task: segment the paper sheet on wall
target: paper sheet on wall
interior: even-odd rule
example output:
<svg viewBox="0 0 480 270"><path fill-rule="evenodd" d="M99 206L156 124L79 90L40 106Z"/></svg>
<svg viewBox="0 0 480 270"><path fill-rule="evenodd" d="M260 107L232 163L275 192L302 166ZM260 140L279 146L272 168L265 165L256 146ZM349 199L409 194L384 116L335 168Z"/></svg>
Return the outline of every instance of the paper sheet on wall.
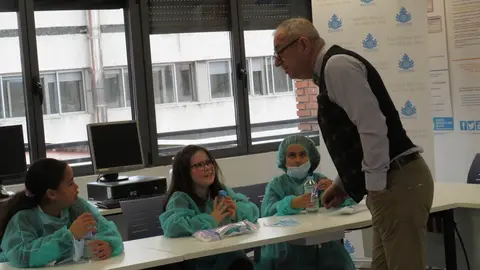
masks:
<svg viewBox="0 0 480 270"><path fill-rule="evenodd" d="M447 38L444 14L445 12L443 0L427 0L428 15L427 19L428 35L428 45L430 72L430 81L431 103L433 122L433 129L435 133L443 133L454 130L454 124L450 86L450 81L447 44Z"/></svg>
<svg viewBox="0 0 480 270"><path fill-rule="evenodd" d="M451 80L455 120L457 127L461 132L476 133L480 133L480 26L480 0L450 0L445 2L447 22L449 49L449 54L451 73Z"/></svg>
<svg viewBox="0 0 480 270"><path fill-rule="evenodd" d="M313 21L320 34L329 45L336 44L359 53L373 64L381 75L398 110L405 128L414 142L424 148L424 156L433 173L434 169L433 154L433 138L430 85L429 80L429 65L427 49L427 27L426 20L427 6L424 1L412 0L392 0L388 1L370 0L312 0ZM363 258L364 254L361 233L357 231L347 235L346 247L351 253L354 258Z"/></svg>

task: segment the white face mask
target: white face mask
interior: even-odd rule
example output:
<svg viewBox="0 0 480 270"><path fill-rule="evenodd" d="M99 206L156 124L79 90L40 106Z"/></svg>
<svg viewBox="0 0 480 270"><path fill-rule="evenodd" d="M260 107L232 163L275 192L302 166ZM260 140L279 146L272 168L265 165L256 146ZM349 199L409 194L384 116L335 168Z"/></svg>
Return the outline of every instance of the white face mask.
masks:
<svg viewBox="0 0 480 270"><path fill-rule="evenodd" d="M307 161L307 162L300 166L296 167L287 167L287 175L293 178L298 179L303 179L307 176L309 171L311 167L311 165L309 161Z"/></svg>

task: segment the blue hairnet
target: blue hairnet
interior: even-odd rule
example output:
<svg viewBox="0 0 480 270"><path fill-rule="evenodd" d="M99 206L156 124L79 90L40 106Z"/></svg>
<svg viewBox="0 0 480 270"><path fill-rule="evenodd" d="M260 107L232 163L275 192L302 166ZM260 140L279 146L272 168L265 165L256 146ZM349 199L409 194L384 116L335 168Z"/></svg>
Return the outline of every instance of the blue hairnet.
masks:
<svg viewBox="0 0 480 270"><path fill-rule="evenodd" d="M320 154L314 142L310 139L304 136L298 135L293 135L285 138L279 146L277 154L277 167L285 171L286 171L286 156L288 147L293 144L297 144L300 145L307 151L311 165L310 172L313 172L318 166L320 162Z"/></svg>

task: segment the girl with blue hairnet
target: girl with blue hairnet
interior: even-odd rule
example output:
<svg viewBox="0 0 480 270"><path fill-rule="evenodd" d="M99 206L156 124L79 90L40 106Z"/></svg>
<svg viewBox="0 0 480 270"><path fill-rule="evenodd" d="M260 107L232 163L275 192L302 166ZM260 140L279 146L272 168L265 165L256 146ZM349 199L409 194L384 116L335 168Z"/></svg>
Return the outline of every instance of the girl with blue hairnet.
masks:
<svg viewBox="0 0 480 270"><path fill-rule="evenodd" d="M0 256L0 262L7 262L16 267L26 268L33 267L41 267L56 263L72 261L78 261L83 257L85 245L92 252L93 260L104 260L123 253L123 241L114 223L105 219L93 206L78 196L78 187L74 181L73 170L66 162L48 158L33 163L28 170L25 177L25 191L20 192L8 201L5 209L1 209L0 226L1 251ZM95 237L90 240L85 244L85 236L95 233Z"/></svg>
<svg viewBox="0 0 480 270"><path fill-rule="evenodd" d="M299 213L307 207L311 199L311 194L304 194L304 184L308 175L312 172L319 189L323 191L333 182L321 173L313 173L318 166L320 162L320 155L313 141L304 136L294 135L283 140L279 147L277 155L277 166L285 172L283 175L274 178L267 186L261 209L261 217L294 215ZM261 254L261 260L258 269L267 269L275 264L275 269L304 269L355 270L355 266L350 256L341 241L333 241L317 246L304 246L281 243L262 247ZM343 205L354 204L353 200L349 199Z"/></svg>
<svg viewBox="0 0 480 270"><path fill-rule="evenodd" d="M217 163L210 153L204 147L189 145L178 152L174 159L172 170L172 180L167 196L165 211L160 217L161 223L165 236L174 238L191 236L197 231L217 228L232 223L244 220L256 222L260 214L257 206L248 200L246 196L235 192L220 182L221 173ZM242 250L214 256L210 256L184 262L184 269L207 270L246 270L253 269L253 265ZM227 191L227 196L218 196L221 190Z"/></svg>

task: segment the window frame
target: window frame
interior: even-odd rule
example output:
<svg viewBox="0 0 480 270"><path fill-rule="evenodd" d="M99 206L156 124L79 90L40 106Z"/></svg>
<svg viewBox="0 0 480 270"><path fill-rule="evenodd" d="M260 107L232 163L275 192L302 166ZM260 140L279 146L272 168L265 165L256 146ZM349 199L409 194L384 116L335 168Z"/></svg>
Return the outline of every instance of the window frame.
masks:
<svg viewBox="0 0 480 270"><path fill-rule="evenodd" d="M30 158L30 163L46 156L46 150L41 96L31 91L37 82L33 79L42 77L38 67L38 54L35 29L34 11L109 9L123 9L128 66L117 69L121 74L125 107L118 108L131 108L132 119L138 121L146 167L171 164L171 155L161 156L158 144L159 135L156 129L155 102L152 75L149 11L148 1L126 0L90 0L80 1L42 0L4 0L0 5L0 11L13 11L17 13L24 91ZM255 144L251 131L260 125L250 123L249 110L249 90L251 67L245 55L245 48L243 32L259 25L251 22L257 17L251 15L248 20L242 14L244 4L236 0L226 0L228 4L228 20L231 42L231 59L206 60L207 67L209 96L211 102L234 99L235 111L237 142L235 147L212 150L212 154L217 158L237 156L273 151L277 150L279 142ZM230 97L220 98L212 98L210 61L227 61L229 67ZM290 5L289 17L293 17L301 15L311 20L311 2L303 0L294 5ZM92 164L72 166L76 176L93 175ZM88 112L89 106L87 97L86 70L82 70L84 112ZM183 104L191 101L179 102L177 67L173 63L173 78L176 103ZM189 62L194 69L194 86L192 90L196 92L196 98L199 102L197 70L197 61ZM282 16L268 18L269 28L277 23ZM128 86L130 95L130 106L127 106L126 77L128 75ZM3 110L5 111L3 92L3 77L0 78ZM284 93L271 93L277 95L295 93L293 89ZM192 28L199 32L203 26L199 24ZM60 93L58 76L56 72L57 92ZM62 101L60 96L58 101L60 115ZM319 136L313 137L317 145ZM210 31L225 31L219 28ZM261 125L276 124L274 123L262 123ZM103 67L107 71L111 67ZM263 24L257 27L267 27ZM313 119L299 119L308 121ZM287 122L292 120L280 121Z"/></svg>

